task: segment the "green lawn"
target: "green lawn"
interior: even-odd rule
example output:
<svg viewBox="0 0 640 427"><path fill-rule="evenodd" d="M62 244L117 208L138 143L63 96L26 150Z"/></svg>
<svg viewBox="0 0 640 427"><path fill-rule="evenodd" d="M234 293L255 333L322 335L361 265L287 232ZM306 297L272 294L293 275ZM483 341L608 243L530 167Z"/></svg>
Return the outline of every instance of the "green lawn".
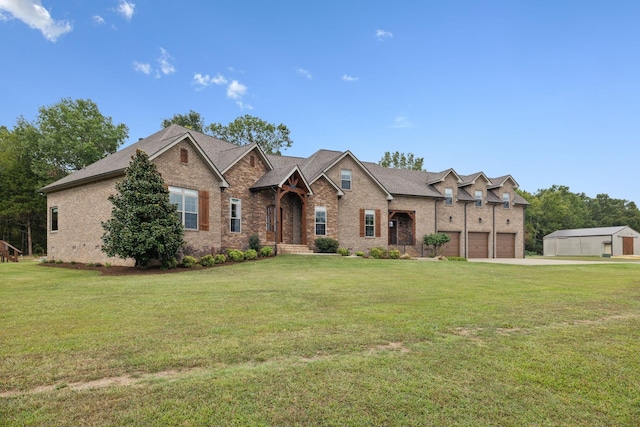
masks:
<svg viewBox="0 0 640 427"><path fill-rule="evenodd" d="M524 266L458 262L400 261L333 257L283 256L266 260L204 270L149 276L110 277L91 272L42 267L36 263L0 264L0 425L360 425L640 426L640 264Z"/></svg>

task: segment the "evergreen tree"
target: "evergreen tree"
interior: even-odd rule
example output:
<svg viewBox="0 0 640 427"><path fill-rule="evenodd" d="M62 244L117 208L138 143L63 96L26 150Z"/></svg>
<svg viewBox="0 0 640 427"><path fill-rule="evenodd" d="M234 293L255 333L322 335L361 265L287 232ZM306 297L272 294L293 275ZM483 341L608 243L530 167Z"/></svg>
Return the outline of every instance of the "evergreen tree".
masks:
<svg viewBox="0 0 640 427"><path fill-rule="evenodd" d="M109 256L117 256L124 259L133 258L137 268L145 268L151 260L156 259L162 262L163 267L169 267L173 265L178 252L183 245L184 230L175 205L170 203L169 193L164 185L164 181L154 164L150 162L148 156L142 150L137 150L126 172L125 178L116 184L117 194L108 197L113 204L111 219L102 224L105 231L102 237L103 243L103 251Z"/></svg>

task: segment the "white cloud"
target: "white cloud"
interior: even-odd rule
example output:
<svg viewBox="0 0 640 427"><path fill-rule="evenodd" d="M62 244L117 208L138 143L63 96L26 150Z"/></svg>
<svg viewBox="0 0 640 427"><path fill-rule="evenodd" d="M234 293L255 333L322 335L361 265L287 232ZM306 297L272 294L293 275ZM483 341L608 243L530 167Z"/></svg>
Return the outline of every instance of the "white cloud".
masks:
<svg viewBox="0 0 640 427"><path fill-rule="evenodd" d="M161 52L160 58L158 58L158 62L160 65L160 69L162 73L166 75L174 73L176 71L175 68L171 62L173 59L169 54L164 48L160 48Z"/></svg>
<svg viewBox="0 0 640 427"><path fill-rule="evenodd" d="M220 74L216 74L218 75L212 79L212 82L217 85L223 85L228 83L228 81L225 77Z"/></svg>
<svg viewBox="0 0 640 427"><path fill-rule="evenodd" d="M301 68L297 68L296 70L298 74L302 75L308 78L308 79L312 79L312 75L311 74L308 70Z"/></svg>
<svg viewBox="0 0 640 427"><path fill-rule="evenodd" d="M127 21L131 20L134 14L135 10L135 4L132 3L125 0L121 0L119 5L117 9L117 12L121 14Z"/></svg>
<svg viewBox="0 0 640 427"><path fill-rule="evenodd" d="M98 25L100 25L105 24L105 20L99 15L94 15L92 18L93 22Z"/></svg>
<svg viewBox="0 0 640 427"><path fill-rule="evenodd" d="M236 80L233 80L229 85L227 88L227 97L238 100L239 99L246 94L247 88L246 86L240 83Z"/></svg>
<svg viewBox="0 0 640 427"><path fill-rule="evenodd" d="M359 78L357 77L355 77L344 74L342 77L342 80L346 82L351 82L359 80Z"/></svg>
<svg viewBox="0 0 640 427"><path fill-rule="evenodd" d="M413 124L411 123L407 117L401 116L399 116L394 119L394 124L390 126L393 128L412 128Z"/></svg>
<svg viewBox="0 0 640 427"><path fill-rule="evenodd" d="M383 30L378 29L375 34L378 39L378 40L383 41L394 36L393 35L391 32Z"/></svg>
<svg viewBox="0 0 640 427"><path fill-rule="evenodd" d="M148 63L142 63L135 61L134 62L134 68L135 70L144 74L149 75L151 72L151 65Z"/></svg>
<svg viewBox="0 0 640 427"><path fill-rule="evenodd" d="M45 38L50 41L54 42L62 35L69 32L73 29L72 25L67 21L54 21L47 9L43 7L40 0L0 0L0 11L6 11L13 17L22 21L30 27L41 31ZM6 15L1 13L0 19L6 21L11 18Z"/></svg>
<svg viewBox="0 0 640 427"><path fill-rule="evenodd" d="M195 73L194 76L193 83L198 86L198 90L205 88L214 84L217 85L224 85L228 83L228 81L225 77L218 73L214 78L207 74Z"/></svg>
<svg viewBox="0 0 640 427"><path fill-rule="evenodd" d="M243 102L238 100L237 102L236 100L236 105L238 105L239 106L241 110L253 110L253 108L251 105L243 103Z"/></svg>

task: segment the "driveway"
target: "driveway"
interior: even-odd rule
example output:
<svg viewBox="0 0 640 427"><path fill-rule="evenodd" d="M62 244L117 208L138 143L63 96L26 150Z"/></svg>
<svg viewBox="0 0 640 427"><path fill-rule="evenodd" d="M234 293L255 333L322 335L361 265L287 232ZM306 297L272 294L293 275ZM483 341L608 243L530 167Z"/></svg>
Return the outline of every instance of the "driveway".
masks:
<svg viewBox="0 0 640 427"><path fill-rule="evenodd" d="M521 259L505 258L475 259L468 259L469 262L473 262L496 263L501 264L524 265L577 265L600 264L618 264L623 262L609 261L591 261L569 260L561 260L550 258L525 258Z"/></svg>

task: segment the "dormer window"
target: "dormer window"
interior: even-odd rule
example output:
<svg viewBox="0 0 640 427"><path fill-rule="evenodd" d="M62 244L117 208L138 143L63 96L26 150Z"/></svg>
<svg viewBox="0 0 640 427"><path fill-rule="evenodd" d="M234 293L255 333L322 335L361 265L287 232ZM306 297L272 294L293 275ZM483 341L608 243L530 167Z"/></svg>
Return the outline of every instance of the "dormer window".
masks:
<svg viewBox="0 0 640 427"><path fill-rule="evenodd" d="M451 188L445 188L444 197L445 195L444 201L446 206L452 206L453 204L453 189Z"/></svg>
<svg viewBox="0 0 640 427"><path fill-rule="evenodd" d="M475 206L478 207L482 207L483 201L483 194L482 190L476 190L475 193Z"/></svg>
<svg viewBox="0 0 640 427"><path fill-rule="evenodd" d="M505 193L507 192L503 193L503 208L505 209L509 209L510 207L510 193Z"/></svg>

